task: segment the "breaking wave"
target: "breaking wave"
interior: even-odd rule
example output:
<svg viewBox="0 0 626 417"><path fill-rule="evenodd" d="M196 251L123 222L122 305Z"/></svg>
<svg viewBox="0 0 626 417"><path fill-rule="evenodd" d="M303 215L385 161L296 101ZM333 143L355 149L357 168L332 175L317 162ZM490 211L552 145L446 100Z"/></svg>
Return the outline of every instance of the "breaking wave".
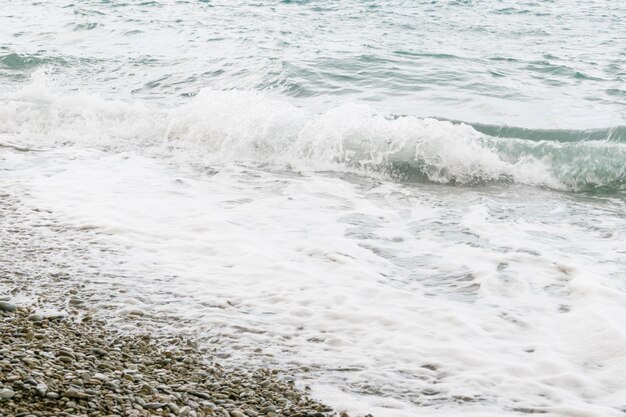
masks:
<svg viewBox="0 0 626 417"><path fill-rule="evenodd" d="M168 108L148 105L140 102L115 101L84 93L65 95L55 93L48 88L43 72L35 72L32 83L16 93L0 98L0 145L16 147L84 146L118 151L139 149L209 164L245 163L284 164L300 169L346 169L382 173L403 181L427 181L470 185L496 181L514 182L563 190L620 192L626 190L626 126L583 131L571 130L537 130L513 127L484 125L417 117L382 114L368 106L348 104L320 113L313 113L287 102L258 92L204 90L185 104Z"/></svg>

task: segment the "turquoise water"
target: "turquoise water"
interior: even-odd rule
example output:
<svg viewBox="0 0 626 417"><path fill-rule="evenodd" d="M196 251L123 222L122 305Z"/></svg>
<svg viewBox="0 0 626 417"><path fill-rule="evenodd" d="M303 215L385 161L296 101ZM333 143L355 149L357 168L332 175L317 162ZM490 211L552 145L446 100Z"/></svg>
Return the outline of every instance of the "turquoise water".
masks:
<svg viewBox="0 0 626 417"><path fill-rule="evenodd" d="M338 409L379 416L513 416L534 411L549 416L621 416L625 409L626 265L626 2L604 0L458 1L86 1L0 2L0 187L22 196L24 205L44 209L76 230L95 230L93 238L121 259L100 261L95 270L112 271L106 285L124 287L114 302L96 298L99 309L118 321L130 307L152 316L182 317L180 328L210 345L228 365L270 366L284 369Z"/></svg>
<svg viewBox="0 0 626 417"><path fill-rule="evenodd" d="M263 90L303 101L327 103L347 99L373 101L392 113L443 117L478 123L503 124L531 128L583 129L622 126L626 123L625 54L626 35L623 30L626 8L622 2L560 0L510 4L500 1L342 1L285 1L254 2L128 1L34 2L4 3L0 11L3 24L0 63L3 84L28 77L28 72L43 66L64 86L131 98L183 101L201 88Z"/></svg>
<svg viewBox="0 0 626 417"><path fill-rule="evenodd" d="M347 103L364 103L391 117L430 117L467 123L491 138L519 139L508 141L486 139L504 159L516 163L523 154L544 160L565 188L623 190L625 174L626 108L626 60L624 24L626 5L617 1L572 1L526 2L511 6L499 1L357 2L253 2L237 4L230 2L123 2L89 1L4 4L0 10L3 26L0 36L0 85L8 92L28 82L33 71L44 70L61 91L81 91L99 94L106 99L137 100L168 106L189 102L201 89L259 91L317 112Z"/></svg>

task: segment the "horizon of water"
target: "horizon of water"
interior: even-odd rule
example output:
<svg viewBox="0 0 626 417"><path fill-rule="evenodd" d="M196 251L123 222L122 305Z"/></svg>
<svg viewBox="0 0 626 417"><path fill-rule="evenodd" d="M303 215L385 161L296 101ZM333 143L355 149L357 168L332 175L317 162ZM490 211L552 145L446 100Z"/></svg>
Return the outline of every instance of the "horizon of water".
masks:
<svg viewBox="0 0 626 417"><path fill-rule="evenodd" d="M96 309L113 321L139 309L146 317L176 317L178 321L161 326L197 335L225 364L282 368L313 388L314 395L352 413L382 416L507 416L540 411L547 416L619 416L626 410L626 320L626 48L626 5L608 1L529 1L510 5L500 1L301 1L218 1L66 1L0 3L0 184L29 207L48 210L57 221L94 233L88 237L117 255L90 260L103 281L123 291L99 294L94 283ZM65 260L80 275L81 259Z"/></svg>

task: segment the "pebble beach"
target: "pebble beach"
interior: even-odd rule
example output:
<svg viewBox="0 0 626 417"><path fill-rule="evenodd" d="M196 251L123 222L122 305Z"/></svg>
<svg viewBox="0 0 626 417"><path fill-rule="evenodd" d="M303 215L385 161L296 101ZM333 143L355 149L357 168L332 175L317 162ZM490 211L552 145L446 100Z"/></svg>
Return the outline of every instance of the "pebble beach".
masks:
<svg viewBox="0 0 626 417"><path fill-rule="evenodd" d="M348 416L308 397L305 389L297 389L291 376L277 370L224 367L217 362L207 347L202 348L190 335L168 333L153 335L158 322L134 310L125 315L124 326L106 322L90 304L90 294L69 272L84 276L88 273L72 262L72 253L84 262L89 262L89 251L83 249L90 231L73 230L74 238L62 245L59 240L69 231L64 226L51 220L47 212L30 207L36 218L35 226L24 217L20 201L9 194L3 194L0 203L0 241L5 249L0 256L0 352L0 417L63 416L133 416L300 417ZM65 263L55 263L54 254L65 256Z"/></svg>
<svg viewBox="0 0 626 417"><path fill-rule="evenodd" d="M2 342L0 349L0 415L4 417L57 416L171 416L278 417L282 416L301 417L309 416L322 417L335 415L330 408L310 399L277 371L267 370L223 369L220 365L208 362L192 340L173 337L166 340L153 341L149 334L126 335L108 328L103 321L87 319L77 320L61 315L41 315L29 307L15 305L8 301L0 301L0 335Z"/></svg>

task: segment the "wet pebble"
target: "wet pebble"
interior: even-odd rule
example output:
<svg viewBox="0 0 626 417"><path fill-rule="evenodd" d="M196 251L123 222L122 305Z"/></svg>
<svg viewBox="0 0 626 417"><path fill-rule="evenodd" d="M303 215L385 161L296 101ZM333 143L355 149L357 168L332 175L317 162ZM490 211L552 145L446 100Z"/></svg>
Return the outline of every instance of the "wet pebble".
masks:
<svg viewBox="0 0 626 417"><path fill-rule="evenodd" d="M13 391L9 389L4 389L0 390L0 399L4 399L3 400L11 398L15 395L14 391Z"/></svg>
<svg viewBox="0 0 626 417"><path fill-rule="evenodd" d="M235 409L230 411L230 416L233 417L245 417L245 415L242 411L238 409Z"/></svg>
<svg viewBox="0 0 626 417"><path fill-rule="evenodd" d="M29 316L28 319L33 322L42 322L43 320L43 316L39 314L33 314Z"/></svg>
<svg viewBox="0 0 626 417"><path fill-rule="evenodd" d="M16 306L13 304L7 301L0 301L0 311L11 312L15 312L16 310Z"/></svg>

